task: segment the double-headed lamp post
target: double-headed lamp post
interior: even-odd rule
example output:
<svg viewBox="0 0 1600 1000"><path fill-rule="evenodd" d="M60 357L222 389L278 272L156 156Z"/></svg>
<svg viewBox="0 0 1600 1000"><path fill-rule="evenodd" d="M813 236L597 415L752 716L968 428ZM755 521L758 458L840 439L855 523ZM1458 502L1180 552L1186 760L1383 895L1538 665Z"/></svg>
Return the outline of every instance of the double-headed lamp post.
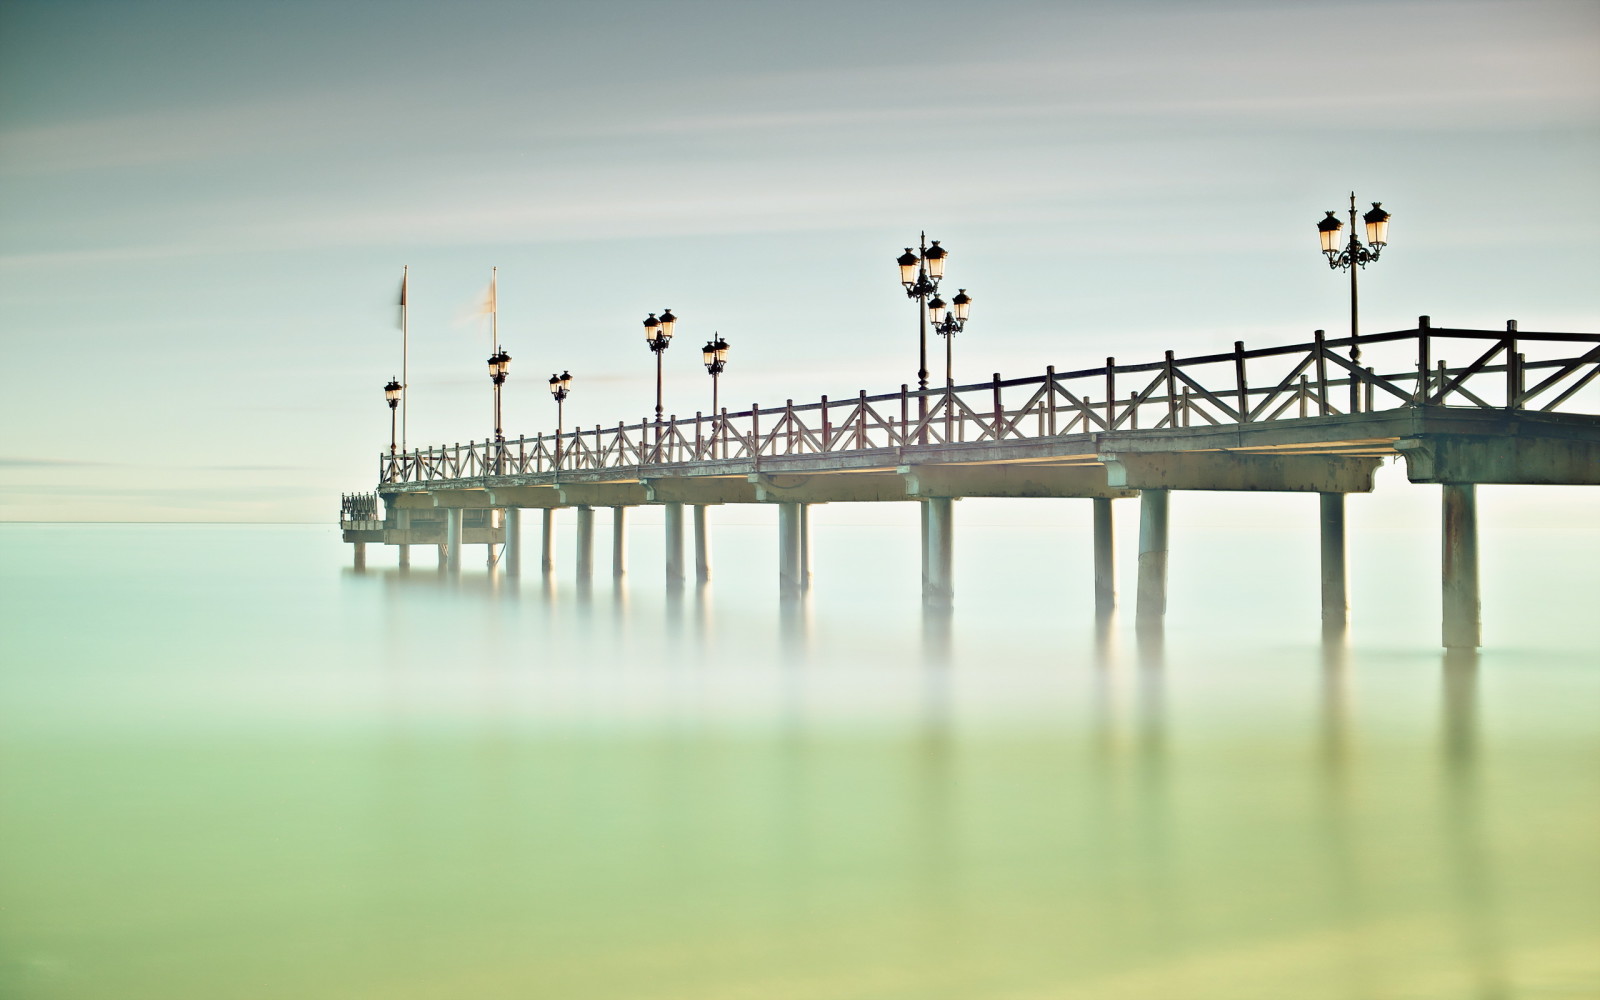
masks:
<svg viewBox="0 0 1600 1000"><path fill-rule="evenodd" d="M920 237L920 251L907 247L904 254L896 259L900 272L900 279L908 297L918 302L919 330L919 355L918 386L921 391L927 389L927 353L928 299L936 297L938 286L943 277L944 261L948 253L937 240L928 243L925 232Z"/></svg>
<svg viewBox="0 0 1600 1000"><path fill-rule="evenodd" d="M677 317L668 309L664 309L659 318L652 312L643 322L647 345L656 357L656 393L655 412L657 445L660 443L661 431L660 427L664 413L662 399L662 354L670 345L670 341L674 333Z"/></svg>
<svg viewBox="0 0 1600 1000"><path fill-rule="evenodd" d="M1317 225L1322 251L1327 257L1330 269L1347 269L1350 274L1350 332L1353 339L1359 336L1357 271L1379 257L1382 249L1387 243L1387 230L1390 214L1382 209L1379 202L1372 202L1372 209L1361 216L1366 228L1367 246L1362 245L1357 235L1355 194L1351 192L1349 209L1350 231L1348 241L1341 250L1340 237L1343 224L1330 209Z"/></svg>
<svg viewBox="0 0 1600 1000"><path fill-rule="evenodd" d="M702 350L703 362L712 379L713 387L711 414L714 420L718 412L718 387L720 374L725 370L730 345L718 334L714 334L714 339L706 343Z"/></svg>
<svg viewBox="0 0 1600 1000"><path fill-rule="evenodd" d="M401 399L403 388L397 378L392 377L389 383L384 386L385 399L391 411L391 456L397 453L396 428L396 411Z"/></svg>
<svg viewBox="0 0 1600 1000"><path fill-rule="evenodd" d="M953 386L953 336L963 330L968 318L971 300L964 289L959 289L957 295L947 304L937 295L927 303L930 322L935 333L945 338L946 348L946 387Z"/></svg>
<svg viewBox="0 0 1600 1000"><path fill-rule="evenodd" d="M501 388L507 379L511 357L501 346L487 361L488 368L493 386L496 459L497 464L504 445L501 399Z"/></svg>
<svg viewBox="0 0 1600 1000"><path fill-rule="evenodd" d="M555 468L560 469L563 450L562 445L562 438L564 431L564 401L569 394L572 377L569 372L564 371L561 375L552 374L549 380L549 388L558 407L558 425L555 449Z"/></svg>

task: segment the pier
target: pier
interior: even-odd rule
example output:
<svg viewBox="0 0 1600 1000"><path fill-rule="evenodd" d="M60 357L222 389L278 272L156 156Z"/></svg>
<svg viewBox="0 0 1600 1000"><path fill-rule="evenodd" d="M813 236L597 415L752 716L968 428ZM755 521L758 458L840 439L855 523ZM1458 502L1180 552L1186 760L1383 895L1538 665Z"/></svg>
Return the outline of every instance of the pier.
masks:
<svg viewBox="0 0 1600 1000"><path fill-rule="evenodd" d="M808 508L817 503L918 503L922 527L921 591L929 608L950 608L957 594L955 501L965 497L1080 498L1093 504L1095 614L1105 618L1116 608L1112 530L1116 500L1138 501L1139 535L1135 620L1140 632L1160 632L1167 607L1168 512L1186 490L1318 493L1322 628L1330 636L1348 629L1344 495L1372 491L1375 470L1388 459L1403 460L1409 482L1441 486L1441 642L1450 649L1480 646L1476 492L1478 485L1600 486L1600 412L1579 412L1584 390L1600 375L1600 334L1488 330L1435 328L1425 315L1414 329L1298 343L1212 354L1097 366L918 391L910 389L678 417L383 453L375 492L345 496L340 523L362 566L367 543L397 546L404 567L412 545L436 546L441 570L459 572L464 545L483 544L488 564L519 575L523 566L522 510L541 510L543 574L554 570L554 513L571 508L577 519L575 564L580 582L595 575L593 509L613 508L612 573L626 573L625 510L643 504L665 508L665 587L687 585L685 522L691 524L693 576L704 583L713 571L706 508L726 504L766 504L778 508L777 583L782 598L799 599L812 585Z"/></svg>

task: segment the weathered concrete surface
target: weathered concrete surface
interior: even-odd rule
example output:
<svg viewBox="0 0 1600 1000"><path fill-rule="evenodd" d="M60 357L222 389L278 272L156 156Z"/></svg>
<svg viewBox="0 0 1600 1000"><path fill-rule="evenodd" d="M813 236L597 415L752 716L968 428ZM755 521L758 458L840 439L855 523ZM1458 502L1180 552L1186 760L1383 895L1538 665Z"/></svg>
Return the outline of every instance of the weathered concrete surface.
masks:
<svg viewBox="0 0 1600 1000"><path fill-rule="evenodd" d="M1147 489L1141 494L1136 604L1136 630L1148 633L1161 631L1164 626L1167 596L1169 494L1166 489Z"/></svg>
<svg viewBox="0 0 1600 1000"><path fill-rule="evenodd" d="M641 481L650 502L661 503L677 502L698 505L736 503L757 503L757 487L747 476L733 477L698 477L648 478Z"/></svg>
<svg viewBox="0 0 1600 1000"><path fill-rule="evenodd" d="M489 492L485 489L461 489L459 490L444 490L430 493L431 506L456 510L469 509L488 509L496 506L490 501Z"/></svg>
<svg viewBox="0 0 1600 1000"><path fill-rule="evenodd" d="M892 473L836 474L804 476L754 474L749 477L760 502L797 503L865 502L906 501L915 499L907 495L902 477Z"/></svg>
<svg viewBox="0 0 1600 1000"><path fill-rule="evenodd" d="M1473 649L1481 645L1480 606L1475 486L1471 484L1445 484L1442 493L1442 644L1449 649Z"/></svg>
<svg viewBox="0 0 1600 1000"><path fill-rule="evenodd" d="M1373 476L1382 460L1377 458L1318 455L1267 456L1218 451L1214 452L1132 453L1101 454L1100 459L1106 465L1108 482L1112 487L1217 491L1282 491L1329 493L1370 492L1373 488Z"/></svg>
<svg viewBox="0 0 1600 1000"><path fill-rule="evenodd" d="M1453 483L1543 485L1600 485L1600 435L1593 439L1550 435L1497 436L1425 434L1396 441L1395 448L1404 456L1409 480L1414 483Z"/></svg>
<svg viewBox="0 0 1600 1000"><path fill-rule="evenodd" d="M897 470L904 477L906 494L915 498L986 497L1036 498L1126 498L1136 496L1136 491L1107 485L1106 470L1102 465L1063 466L1036 464L990 464L986 465L907 465Z"/></svg>
<svg viewBox="0 0 1600 1000"><path fill-rule="evenodd" d="M649 502L644 485L637 482L612 482L608 483L578 484L561 483L557 488L564 503L570 506L618 506L641 505Z"/></svg>
<svg viewBox="0 0 1600 1000"><path fill-rule="evenodd" d="M565 507L558 490L553 487L514 487L494 487L489 490L489 504L496 507L542 509Z"/></svg>

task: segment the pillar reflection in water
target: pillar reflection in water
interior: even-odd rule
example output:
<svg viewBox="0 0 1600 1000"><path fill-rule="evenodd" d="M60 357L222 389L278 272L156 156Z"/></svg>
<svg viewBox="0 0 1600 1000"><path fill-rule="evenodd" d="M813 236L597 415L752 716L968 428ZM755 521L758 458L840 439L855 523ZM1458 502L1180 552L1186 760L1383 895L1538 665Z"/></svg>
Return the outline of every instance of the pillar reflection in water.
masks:
<svg viewBox="0 0 1600 1000"><path fill-rule="evenodd" d="M1497 1000L1511 997L1495 890L1489 831L1484 816L1478 709L1479 659L1475 649L1448 649L1442 659L1442 713L1441 742L1443 775L1441 833L1445 846L1450 890L1454 897L1459 948L1464 969L1470 970L1471 1000Z"/></svg>

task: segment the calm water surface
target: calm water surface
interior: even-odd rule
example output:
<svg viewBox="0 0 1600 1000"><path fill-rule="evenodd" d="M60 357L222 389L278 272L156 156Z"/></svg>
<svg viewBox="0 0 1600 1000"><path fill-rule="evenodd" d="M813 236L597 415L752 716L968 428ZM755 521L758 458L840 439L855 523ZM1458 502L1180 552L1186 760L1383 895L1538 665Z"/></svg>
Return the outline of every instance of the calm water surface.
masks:
<svg viewBox="0 0 1600 1000"><path fill-rule="evenodd" d="M792 998L796 1000L1600 997L1600 551L1595 532L1528 531L1485 543L1485 652L1474 662L1446 663L1437 650L1436 552L1432 535L1352 539L1355 627L1348 650L1317 645L1314 534L1222 527L1174 533L1172 618L1164 645L1138 644L1125 621L1098 635L1089 610L1087 509L1057 531L965 523L958 529L958 610L952 621L924 621L917 604L914 525L830 525L822 508L814 518L816 590L805 608L778 607L772 526L719 526L712 586L671 596L660 587L659 528L637 525L626 587L602 573L588 594L571 580L569 548L554 583L490 576L472 547L459 582L438 577L422 550L408 575L380 548L360 574L330 527L0 525L0 997L232 1000L236 998Z"/></svg>

